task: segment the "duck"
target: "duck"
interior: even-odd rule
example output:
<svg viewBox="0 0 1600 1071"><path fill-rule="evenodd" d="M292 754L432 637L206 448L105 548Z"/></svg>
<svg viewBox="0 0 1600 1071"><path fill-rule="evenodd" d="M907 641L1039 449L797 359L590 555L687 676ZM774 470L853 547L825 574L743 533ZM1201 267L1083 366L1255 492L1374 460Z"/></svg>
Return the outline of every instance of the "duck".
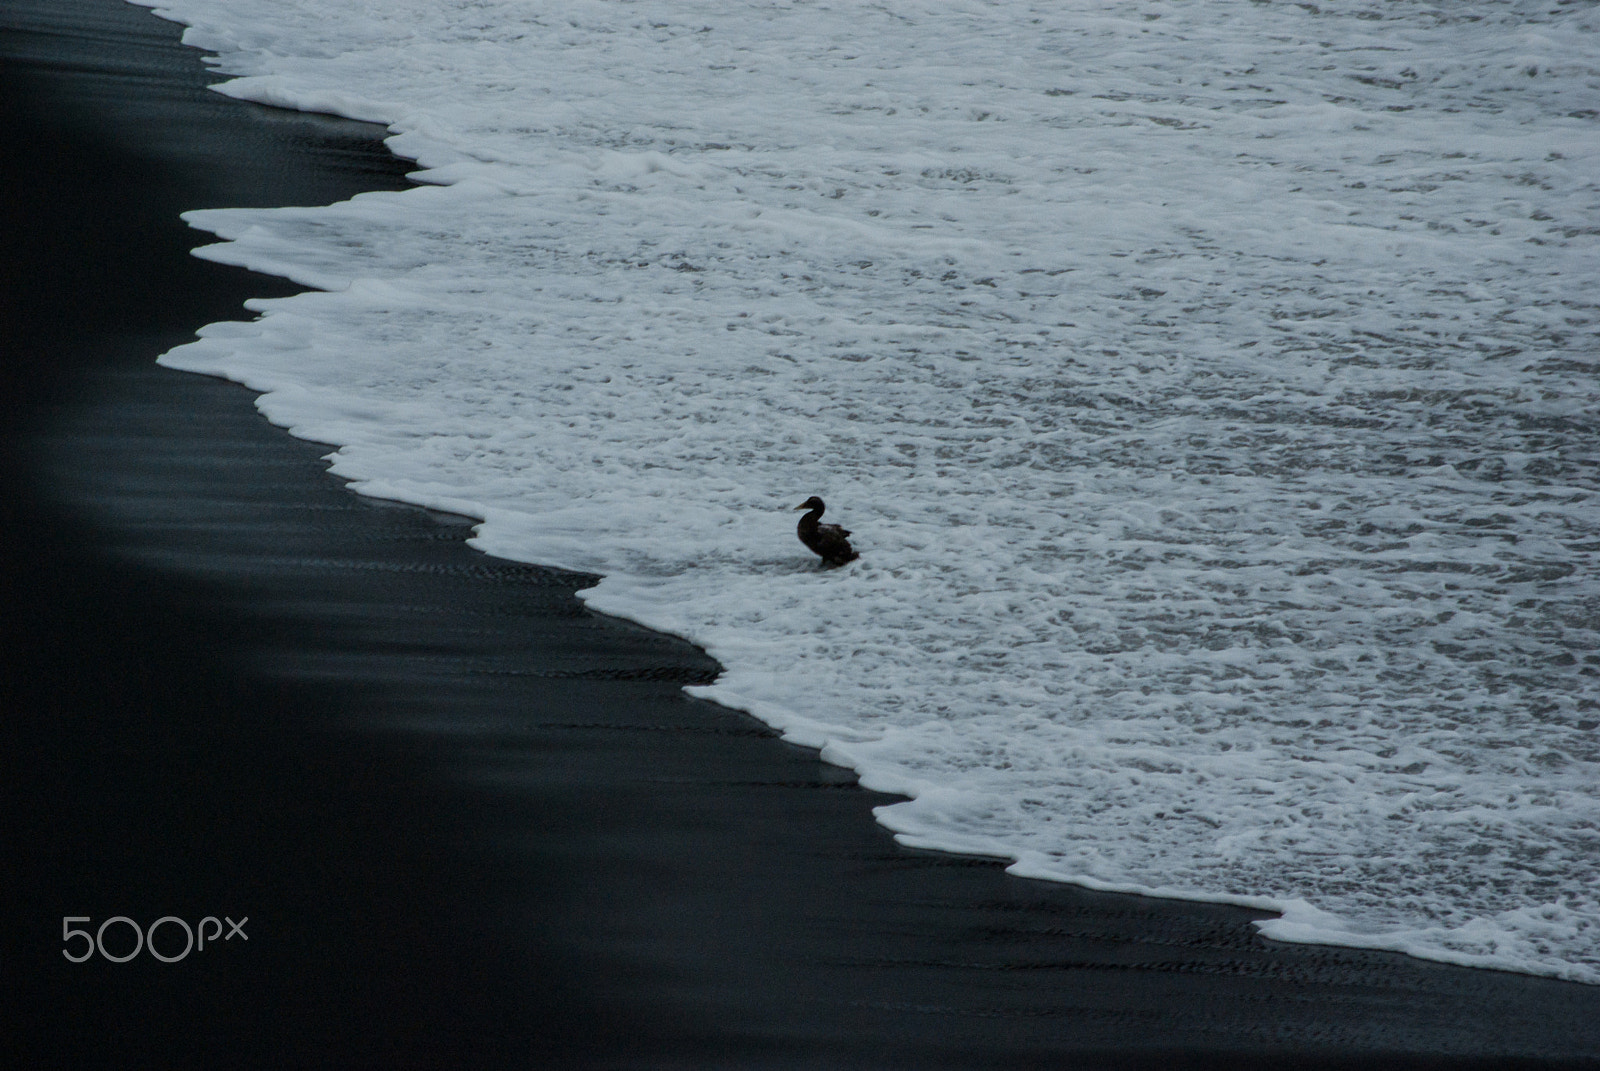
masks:
<svg viewBox="0 0 1600 1071"><path fill-rule="evenodd" d="M821 557L824 567L840 566L857 559L859 555L851 546L848 540L850 531L835 524L820 524L820 519L827 507L819 496L812 496L794 509L810 511L799 520L797 530L800 541Z"/></svg>

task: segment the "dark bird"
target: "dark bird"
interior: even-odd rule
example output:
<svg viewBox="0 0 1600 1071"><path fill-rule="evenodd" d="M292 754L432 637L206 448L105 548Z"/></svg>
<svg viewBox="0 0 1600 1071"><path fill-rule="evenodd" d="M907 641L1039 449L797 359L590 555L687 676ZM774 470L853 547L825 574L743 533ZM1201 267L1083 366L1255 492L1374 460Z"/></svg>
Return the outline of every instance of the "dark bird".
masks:
<svg viewBox="0 0 1600 1071"><path fill-rule="evenodd" d="M820 497L812 496L795 509L809 511L799 521L797 530L800 541L822 558L824 566L840 566L860 557L847 540L851 532L835 524L821 524L820 519L826 508Z"/></svg>

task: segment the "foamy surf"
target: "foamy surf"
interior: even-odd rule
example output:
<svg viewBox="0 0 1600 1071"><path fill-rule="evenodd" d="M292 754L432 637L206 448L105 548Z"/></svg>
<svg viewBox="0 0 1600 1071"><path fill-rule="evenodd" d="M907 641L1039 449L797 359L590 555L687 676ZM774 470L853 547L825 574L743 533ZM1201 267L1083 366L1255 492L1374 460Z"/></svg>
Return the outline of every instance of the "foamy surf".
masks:
<svg viewBox="0 0 1600 1071"><path fill-rule="evenodd" d="M185 40L220 54L230 95L387 122L430 186L317 208L189 213L190 222L226 240L202 255L290 277L324 291L254 304L254 323L214 325L163 361L252 385L272 421L338 449L333 468L363 492L474 514L486 552L604 574L589 604L696 640L727 668L702 694L752 713L907 800L877 813L908 844L1010 857L1024 875L1280 910L1263 932L1600 983L1600 586L1596 582L1596 122L1600 16L1521 3L1418 5L905 4L877 10L808 4L393 3L171 0L157 10L192 26ZM792 506L816 492L853 531L862 560L826 573L794 538Z"/></svg>

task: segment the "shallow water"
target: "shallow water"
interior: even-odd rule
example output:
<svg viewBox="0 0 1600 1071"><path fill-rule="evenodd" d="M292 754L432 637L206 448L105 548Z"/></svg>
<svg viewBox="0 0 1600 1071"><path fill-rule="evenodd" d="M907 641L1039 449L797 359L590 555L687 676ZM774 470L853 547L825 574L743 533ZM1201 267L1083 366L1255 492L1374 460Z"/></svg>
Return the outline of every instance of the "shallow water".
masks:
<svg viewBox="0 0 1600 1071"><path fill-rule="evenodd" d="M226 240L203 255L289 276L328 291L257 304L255 323L214 325L164 362L249 383L271 420L338 449L333 467L363 491L484 517L476 543L493 554L604 573L589 604L696 640L727 668L702 694L754 713L909 801L877 812L909 844L1008 855L1022 874L1284 909L1265 932L1600 982L1600 589L1597 554L1600 15L1592 5L1428 4L767 4L264 1L171 0L157 9L191 25L187 41L221 54L230 95L384 121L431 185L321 208L194 212L185 218ZM794 505L815 492L853 532L862 560L826 573L793 537Z"/></svg>

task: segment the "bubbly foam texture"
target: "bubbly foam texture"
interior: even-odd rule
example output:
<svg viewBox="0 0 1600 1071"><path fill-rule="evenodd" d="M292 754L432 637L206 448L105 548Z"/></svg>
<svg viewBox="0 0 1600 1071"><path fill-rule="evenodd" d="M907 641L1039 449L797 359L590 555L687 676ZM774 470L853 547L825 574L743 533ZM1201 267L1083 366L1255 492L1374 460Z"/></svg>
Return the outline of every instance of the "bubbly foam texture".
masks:
<svg viewBox="0 0 1600 1071"><path fill-rule="evenodd" d="M327 291L251 304L258 321L213 325L164 362L249 383L270 420L338 448L333 468L362 492L475 514L485 552L605 574L589 605L698 641L727 668L701 695L749 711L906 801L876 812L907 844L1008 856L1022 875L1279 909L1265 933L1600 982L1600 511L1598 504L1600 16L1592 6L1506 2L1136 3L597 3L554 0L160 0L236 79L221 89L242 98L385 121L430 186L318 208L191 212L190 222L225 239L201 255L284 275ZM861 561L825 573L795 538L793 506L814 493L852 530Z"/></svg>

